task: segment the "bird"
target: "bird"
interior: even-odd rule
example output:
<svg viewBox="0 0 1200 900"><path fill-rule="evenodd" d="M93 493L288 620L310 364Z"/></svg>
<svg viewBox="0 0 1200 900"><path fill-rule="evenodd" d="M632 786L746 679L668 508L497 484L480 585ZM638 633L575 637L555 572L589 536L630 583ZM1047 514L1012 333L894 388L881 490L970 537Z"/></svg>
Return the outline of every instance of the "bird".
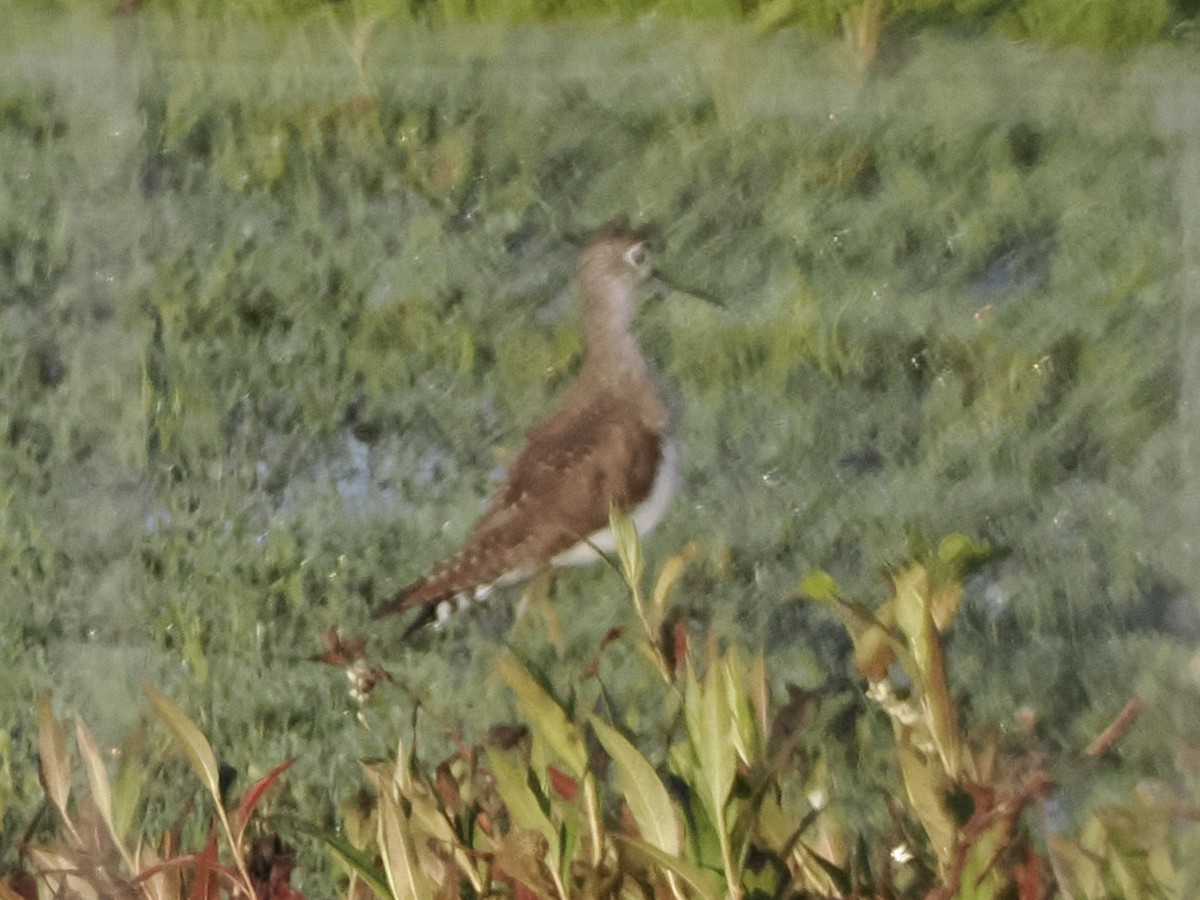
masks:
<svg viewBox="0 0 1200 900"><path fill-rule="evenodd" d="M583 361L579 372L553 412L526 435L525 444L460 549L372 611L372 619L419 609L404 637L431 623L439 626L456 611L486 599L494 588L520 583L549 568L588 564L615 550L616 541L608 524L613 507L628 515L642 535L661 521L678 488L679 448L675 435L676 417L661 397L657 381L632 331L640 290L652 273L649 236L617 222L596 232L579 257L577 280L582 303Z"/></svg>

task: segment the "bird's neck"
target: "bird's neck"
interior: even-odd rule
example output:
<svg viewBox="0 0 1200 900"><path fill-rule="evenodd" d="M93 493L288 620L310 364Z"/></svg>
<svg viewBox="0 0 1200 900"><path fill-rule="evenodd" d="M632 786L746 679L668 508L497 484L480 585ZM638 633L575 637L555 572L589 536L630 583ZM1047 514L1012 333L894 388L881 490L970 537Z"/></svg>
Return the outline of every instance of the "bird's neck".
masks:
<svg viewBox="0 0 1200 900"><path fill-rule="evenodd" d="M585 355L582 375L591 379L614 382L645 379L649 374L647 365L632 331L633 290L626 285L615 283L602 285L591 285L584 316L584 333Z"/></svg>

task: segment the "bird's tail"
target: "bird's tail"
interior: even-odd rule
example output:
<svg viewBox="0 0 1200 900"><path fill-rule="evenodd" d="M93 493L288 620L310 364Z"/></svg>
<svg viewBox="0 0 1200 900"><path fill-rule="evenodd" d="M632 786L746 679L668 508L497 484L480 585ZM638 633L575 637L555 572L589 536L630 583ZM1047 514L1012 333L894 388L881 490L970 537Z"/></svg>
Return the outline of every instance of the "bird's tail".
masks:
<svg viewBox="0 0 1200 900"><path fill-rule="evenodd" d="M436 566L431 574L403 588L371 612L371 618L377 620L389 615L403 613L409 610L419 610L419 614L405 632L405 636L446 616L440 607L445 603L452 604L454 608L461 608L473 600L478 601L485 599L496 583L506 583L505 572L497 562L482 555L468 550L444 560Z"/></svg>

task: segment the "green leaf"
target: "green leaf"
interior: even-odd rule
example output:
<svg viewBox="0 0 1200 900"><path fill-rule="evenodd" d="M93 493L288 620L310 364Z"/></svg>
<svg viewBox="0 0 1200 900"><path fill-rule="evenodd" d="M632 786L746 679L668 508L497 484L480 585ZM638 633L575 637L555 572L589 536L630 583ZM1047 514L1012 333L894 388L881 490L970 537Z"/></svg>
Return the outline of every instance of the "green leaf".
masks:
<svg viewBox="0 0 1200 900"><path fill-rule="evenodd" d="M683 551L670 557L663 563L653 589L652 596L652 610L653 616L650 623L651 627L657 629L663 621L669 596L695 553L695 544L688 544Z"/></svg>
<svg viewBox="0 0 1200 900"><path fill-rule="evenodd" d="M677 856L680 850L680 822L674 805L666 789L648 760L617 730L592 715L590 721L598 739L616 766L619 791L629 806L643 839L668 855Z"/></svg>
<svg viewBox="0 0 1200 900"><path fill-rule="evenodd" d="M120 850L124 853L124 846L114 826L112 807L112 793L109 778L94 738L81 719L76 718L76 742L83 760L92 800L110 834Z"/></svg>
<svg viewBox="0 0 1200 900"><path fill-rule="evenodd" d="M385 871L374 864L373 857L356 848L343 838L326 833L319 835L333 853L380 897L387 898L392 896Z"/></svg>
<svg viewBox="0 0 1200 900"><path fill-rule="evenodd" d="M714 823L722 824L724 820L723 810L731 789L736 770L732 714L726 699L721 665L711 664L703 683L693 674L689 674L685 699L685 718L690 740L698 765L695 773L700 789L700 795Z"/></svg>
<svg viewBox="0 0 1200 900"><path fill-rule="evenodd" d="M1048 853L1055 872L1055 879L1064 896L1073 897L1104 897L1103 871L1102 858L1077 845L1066 838L1056 834L1046 835Z"/></svg>
<svg viewBox="0 0 1200 900"><path fill-rule="evenodd" d="M143 689L161 719L182 746L193 770L203 783L217 805L221 807L218 764L210 745L200 730L175 703L148 684L143 683Z"/></svg>
<svg viewBox="0 0 1200 900"><path fill-rule="evenodd" d="M497 661L497 669L516 696L519 707L533 729L577 778L582 778L586 770L587 755L585 746L578 728L568 718L564 710L541 686L511 653L503 653Z"/></svg>
<svg viewBox="0 0 1200 900"><path fill-rule="evenodd" d="M383 793L379 799L379 819L378 840L385 872L395 900L423 900L434 895L434 888L419 864L411 830L399 802L391 794Z"/></svg>
<svg viewBox="0 0 1200 900"><path fill-rule="evenodd" d="M728 670L725 664L711 663L702 687L689 666L685 697L685 719L692 749L698 763L696 772L701 802L711 818L720 847L722 868L730 896L740 896L739 876L725 811L736 772L735 745L739 737L735 733L733 715L726 682Z"/></svg>
<svg viewBox="0 0 1200 900"><path fill-rule="evenodd" d="M687 847L686 857L703 866L718 870L721 864L721 840L717 835L716 826L707 810L707 804L701 795L699 765L694 749L689 741L676 742L668 751L669 768L687 787L688 798L686 807L687 827L684 835Z"/></svg>
<svg viewBox="0 0 1200 900"><path fill-rule="evenodd" d="M486 751L490 769L495 779L496 788L513 822L521 828L538 832L544 837L549 848L548 863L554 869L559 856L559 833L546 814L529 784L529 772L519 763L512 760L506 754L488 747Z"/></svg>
<svg viewBox="0 0 1200 900"><path fill-rule="evenodd" d="M419 830L447 846L452 846L458 841L453 828L439 805L426 791L422 790L409 798L411 804L410 819Z"/></svg>
<svg viewBox="0 0 1200 900"><path fill-rule="evenodd" d="M724 884L718 874L691 864L684 860L666 853L647 842L614 834L621 847L623 853L635 864L651 870L661 868L678 875L704 900L720 900L724 895Z"/></svg>
<svg viewBox="0 0 1200 900"><path fill-rule="evenodd" d="M392 770L392 778L395 786L401 796L406 798L411 797L413 790L413 781L411 768L412 762L412 754L405 753L403 739L397 742L396 762Z"/></svg>
<svg viewBox="0 0 1200 900"><path fill-rule="evenodd" d="M896 576L894 583L894 608L896 623L906 638L920 672L910 673L915 679L920 679L928 669L929 642L932 624L926 603L929 590L927 573L923 566L911 565Z"/></svg>
<svg viewBox="0 0 1200 900"><path fill-rule="evenodd" d="M615 539L618 557L625 580L634 591L640 591L644 568L644 561L641 545L637 531L632 519L613 506L610 512L609 524Z"/></svg>
<svg viewBox="0 0 1200 900"><path fill-rule="evenodd" d="M956 826L943 801L943 780L940 772L934 769L929 759L912 747L908 739L902 738L897 742L896 752L910 805L921 822L938 857L944 866L949 864L954 846Z"/></svg>
<svg viewBox="0 0 1200 900"><path fill-rule="evenodd" d="M46 894L53 897L69 897L73 900L102 900L94 887L83 875L76 874L79 870L79 860L76 855L65 849L59 850L51 846L30 846L27 851L31 869L36 872L49 873L58 873L50 878L51 889Z"/></svg>
<svg viewBox="0 0 1200 900"><path fill-rule="evenodd" d="M747 697L751 705L753 717L750 727L754 728L756 752L760 752L771 730L771 713L770 690L764 653L759 652L752 663L745 680Z"/></svg>
<svg viewBox="0 0 1200 900"><path fill-rule="evenodd" d="M957 897L963 900L989 900L1003 896L1007 886L1002 867L996 864L996 858L1005 848L1008 837L1009 823L1003 820L997 820L981 834L974 836L963 860L960 881L960 890Z"/></svg>
<svg viewBox="0 0 1200 900"><path fill-rule="evenodd" d="M67 754L65 732L53 712L51 694L45 693L38 697L36 708L39 732L38 739L42 776L46 792L63 821L70 827L67 806L70 794L70 761Z"/></svg>
<svg viewBox="0 0 1200 900"><path fill-rule="evenodd" d="M137 815L143 785L148 781L145 743L146 735L145 720L140 720L138 724L123 740L119 755L120 761L113 783L113 825L121 840L130 833Z"/></svg>
<svg viewBox="0 0 1200 900"><path fill-rule="evenodd" d="M1171 5L1164 0L1024 0L1016 4L999 18L1000 28L1020 39L1031 38L1053 44L1077 45L1092 49L1127 49L1159 39L1171 17Z"/></svg>
<svg viewBox="0 0 1200 900"><path fill-rule="evenodd" d="M938 559L945 563L959 568L977 560L985 558L991 553L991 548L986 544L972 541L968 536L956 532L948 535L940 542L937 552Z"/></svg>
<svg viewBox="0 0 1200 900"><path fill-rule="evenodd" d="M962 764L960 742L954 708L946 681L944 656L930 606L930 591L927 573L923 566L913 565L896 577L894 603L897 623L909 643L912 661L918 671L908 673L921 689L921 701L927 725L948 775L956 779Z"/></svg>
<svg viewBox="0 0 1200 900"><path fill-rule="evenodd" d="M561 822L559 855L553 859L559 871L559 876L563 879L569 878L572 865L586 858L583 851L586 832L586 823L583 816L579 814L579 804L575 802L555 802L556 819Z"/></svg>
<svg viewBox="0 0 1200 900"><path fill-rule="evenodd" d="M751 706L749 694L753 679L736 648L731 648L721 665L726 703L731 715L731 739L739 757L748 767L756 763L761 743L754 713Z"/></svg>
<svg viewBox="0 0 1200 900"><path fill-rule="evenodd" d="M826 571L819 570L805 575L797 589L799 594L828 605L834 605L840 597L840 591L836 581Z"/></svg>
<svg viewBox="0 0 1200 900"><path fill-rule="evenodd" d="M893 637L888 630L892 624L893 611L891 602L884 603L874 614L858 604L844 600L834 579L822 570L806 575L797 589L799 593L830 607L836 612L853 641L855 666L859 673L869 681L874 682L883 678L894 659Z"/></svg>

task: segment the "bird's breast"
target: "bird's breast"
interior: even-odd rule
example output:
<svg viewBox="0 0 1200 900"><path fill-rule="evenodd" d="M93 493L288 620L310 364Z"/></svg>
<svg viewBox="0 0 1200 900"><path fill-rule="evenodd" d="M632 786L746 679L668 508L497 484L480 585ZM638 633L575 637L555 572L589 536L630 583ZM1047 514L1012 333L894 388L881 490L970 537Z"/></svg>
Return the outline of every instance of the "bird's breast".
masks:
<svg viewBox="0 0 1200 900"><path fill-rule="evenodd" d="M660 457L653 483L647 496L628 513L640 535L646 535L660 522L678 489L679 473L679 445L674 439L667 439L662 442ZM589 536L586 541L582 541L552 558L551 565L558 567L590 564L598 560L597 552L607 554L616 550L616 541L611 529L606 527Z"/></svg>

